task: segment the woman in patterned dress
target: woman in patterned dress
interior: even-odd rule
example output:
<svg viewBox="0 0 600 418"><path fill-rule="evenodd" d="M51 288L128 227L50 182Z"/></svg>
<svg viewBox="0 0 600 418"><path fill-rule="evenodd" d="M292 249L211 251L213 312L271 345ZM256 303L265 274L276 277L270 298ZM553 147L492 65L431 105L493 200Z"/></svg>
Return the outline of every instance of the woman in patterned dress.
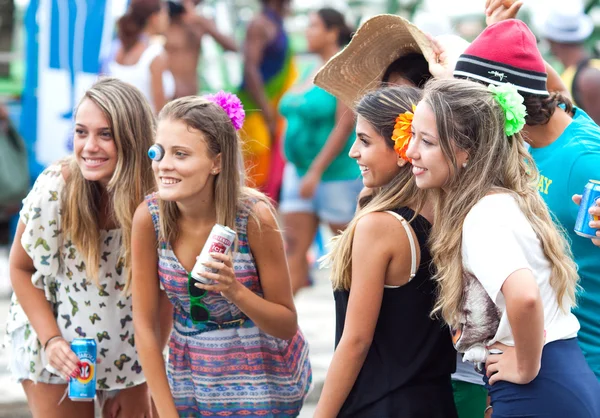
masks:
<svg viewBox="0 0 600 418"><path fill-rule="evenodd" d="M156 143L163 151L163 158L152 163L159 191L147 197L134 216L132 250L134 322L140 356L160 417L226 416L231 417L292 417L298 415L311 380L307 345L298 327L281 233L277 225L272 207L261 193L243 186L243 168L237 129L241 126L241 119L228 116L242 110L236 96L220 93L215 96L182 98L166 104L159 116ZM231 255L211 254L220 261L208 263L219 272L204 275L216 283L203 286L188 275L216 222L237 231L237 241ZM156 324L161 319L157 307L160 287L164 288L174 308L168 367L165 371Z"/></svg>
<svg viewBox="0 0 600 418"><path fill-rule="evenodd" d="M69 343L77 337L95 338L97 345L96 389L104 416L149 417L151 412L149 392L137 356L133 335L131 300L129 295L131 224L135 208L153 186L151 168L145 154L153 139L154 119L149 105L137 89L116 79L107 78L99 81L86 92L75 113L74 155L47 168L39 177L24 203L10 258L10 275L15 294L9 316L7 330L11 348L10 368L14 378L22 383L33 416L37 418L94 417L94 402L74 402L67 398L61 402L69 376L77 376L78 360Z"/></svg>

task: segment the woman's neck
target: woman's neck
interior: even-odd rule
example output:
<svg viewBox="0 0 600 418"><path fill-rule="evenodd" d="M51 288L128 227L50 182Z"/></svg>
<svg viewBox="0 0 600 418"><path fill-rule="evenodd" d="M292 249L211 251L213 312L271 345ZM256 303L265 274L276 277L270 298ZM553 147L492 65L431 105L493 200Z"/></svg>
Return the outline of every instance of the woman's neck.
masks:
<svg viewBox="0 0 600 418"><path fill-rule="evenodd" d="M177 206L179 210L181 220L185 223L192 223L196 224L201 223L216 223L216 206L214 197L210 196L207 196L203 193L198 196L192 197L185 200L177 201Z"/></svg>
<svg viewBox="0 0 600 418"><path fill-rule="evenodd" d="M340 47L336 44L325 47L322 51L321 50L318 54L323 62L324 63L325 63L336 54L340 51Z"/></svg>

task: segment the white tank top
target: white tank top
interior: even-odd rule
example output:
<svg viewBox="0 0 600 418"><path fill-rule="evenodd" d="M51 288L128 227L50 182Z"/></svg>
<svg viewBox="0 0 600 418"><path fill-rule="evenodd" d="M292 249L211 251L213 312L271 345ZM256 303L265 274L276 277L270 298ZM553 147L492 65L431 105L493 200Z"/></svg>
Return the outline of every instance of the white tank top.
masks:
<svg viewBox="0 0 600 418"><path fill-rule="evenodd" d="M107 67L109 75L131 84L139 89L149 102L151 107L155 112L151 88L151 77L150 66L155 58L164 52L163 46L160 43L154 42L149 44L140 57L137 63L130 65L122 65L113 60L109 62ZM175 81L171 72L167 70L163 72L163 86L166 99L172 99L175 92Z"/></svg>

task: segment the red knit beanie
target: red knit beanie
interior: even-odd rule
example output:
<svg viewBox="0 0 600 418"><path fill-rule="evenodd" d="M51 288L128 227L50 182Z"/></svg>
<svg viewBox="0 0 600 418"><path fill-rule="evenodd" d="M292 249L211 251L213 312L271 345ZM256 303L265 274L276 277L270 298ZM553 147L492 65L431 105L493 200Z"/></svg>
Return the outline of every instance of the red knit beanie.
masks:
<svg viewBox="0 0 600 418"><path fill-rule="evenodd" d="M478 36L458 59L454 72L455 78L467 78L490 84L499 85L505 83L511 83L522 93L545 96L549 95L546 85L547 77L544 61L537 47L535 35L529 29L526 24L519 20L509 19L489 26Z"/></svg>

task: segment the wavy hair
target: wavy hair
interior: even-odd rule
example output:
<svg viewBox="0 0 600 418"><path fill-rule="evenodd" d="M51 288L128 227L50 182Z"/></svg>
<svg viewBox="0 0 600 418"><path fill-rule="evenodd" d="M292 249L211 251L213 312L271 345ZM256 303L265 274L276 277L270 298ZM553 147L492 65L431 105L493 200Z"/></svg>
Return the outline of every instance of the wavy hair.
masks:
<svg viewBox="0 0 600 418"><path fill-rule="evenodd" d="M334 289L349 290L351 285L352 267L352 247L356 227L360 219L370 213L391 210L404 206L411 206L417 209L416 214L422 206L427 192L417 188L411 171L413 167L407 163L404 167L400 167L398 173L391 182L373 191L368 203L360 206L358 211L343 233L333 238L331 244L332 250L325 260L325 264L332 264L332 280ZM361 99L356 108L356 113L365 119L384 139L390 151L393 152L394 143L391 139L396 119L398 115L407 111L412 111L412 105L418 103L421 97L421 90L413 87L403 86L399 87L382 88L368 93Z"/></svg>
<svg viewBox="0 0 600 418"><path fill-rule="evenodd" d="M440 314L450 326L457 326L463 295L462 225L468 213L479 200L493 191L507 193L513 196L535 232L552 267L550 283L555 291L560 308L567 311L575 304L578 276L568 243L554 222L545 203L537 190L538 172L534 162L524 146L523 139L519 133L507 138L504 132L505 117L498 103L485 86L471 81L454 79L446 80L434 79L425 86L423 101L431 107L435 116L440 146L450 168L450 179L443 189L435 192L435 220L430 238L430 247L437 270L436 277L439 287L439 295L432 314ZM470 163L459 172L454 147L467 151Z"/></svg>
<svg viewBox="0 0 600 418"><path fill-rule="evenodd" d="M199 140L205 141L211 158L221 154L221 171L215 176L214 191L217 223L228 227L237 232L235 221L238 209L247 209L260 228L260 224L252 207L252 201L260 201L266 203L274 214L272 205L268 198L263 194L254 189L244 186L245 173L241 147L241 142L232 122L229 117L221 107L203 97L193 96L188 96L170 102L163 107L158 117L159 122L169 120L183 122L188 128L200 131ZM179 235L178 219L180 214L176 201L166 201L159 198L160 222L159 234L160 239L172 243L176 241Z"/></svg>
<svg viewBox="0 0 600 418"><path fill-rule="evenodd" d="M110 201L110 212L122 232L122 258L119 262L127 268L125 292L129 289L131 278L131 233L133 216L137 207L154 187L154 183L150 160L146 154L154 139L155 121L151 110L145 98L137 88L115 78L107 77L99 80L85 93L81 101L90 100L100 108L109 123L110 130L117 149L117 162L115 170L106 188ZM62 162L68 166L69 172L63 196L61 221L65 236L71 239L80 252L85 262L87 275L98 284L98 267L100 263L100 201L102 193L101 187L97 182L85 180L74 157L70 157Z"/></svg>

